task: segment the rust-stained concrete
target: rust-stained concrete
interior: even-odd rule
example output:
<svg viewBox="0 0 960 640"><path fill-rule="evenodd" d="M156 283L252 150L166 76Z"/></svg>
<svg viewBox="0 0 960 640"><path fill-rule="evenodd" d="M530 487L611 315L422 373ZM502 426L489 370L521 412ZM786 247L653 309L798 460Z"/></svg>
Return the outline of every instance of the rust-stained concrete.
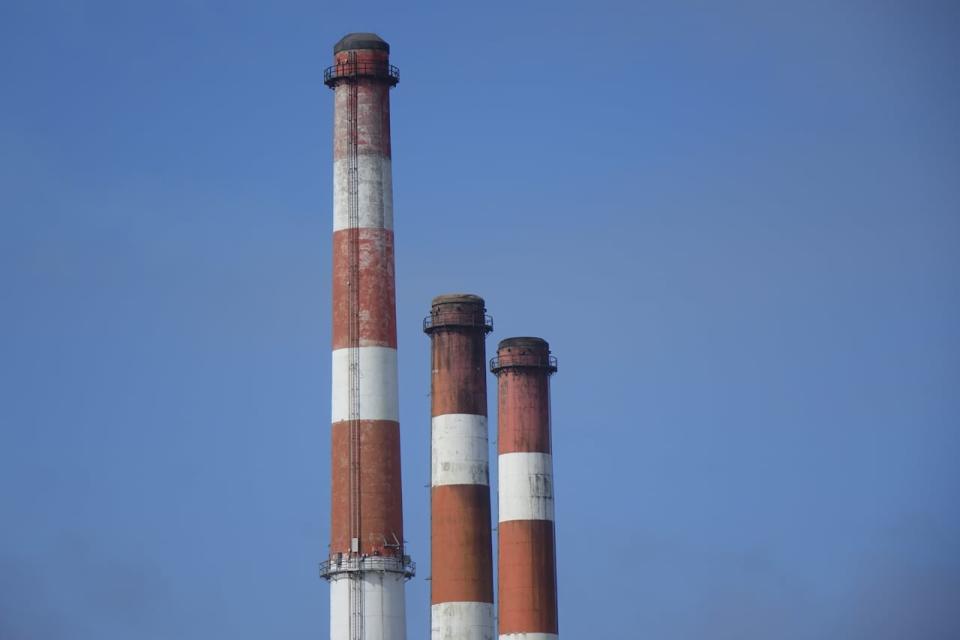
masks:
<svg viewBox="0 0 960 640"><path fill-rule="evenodd" d="M541 338L508 338L500 342L496 356L491 363L491 368L498 378L498 451L499 455L498 574L498 630L501 637L513 634L556 635L558 630L556 564L550 419L549 378L556 369L556 360L550 356L549 344Z"/></svg>
<svg viewBox="0 0 960 640"><path fill-rule="evenodd" d="M431 506L431 640L454 638L466 640L484 640L494 637L492 545L487 428L485 335L492 328L488 323L483 298L470 294L448 294L434 299L424 330L431 337L432 477Z"/></svg>
<svg viewBox="0 0 960 640"><path fill-rule="evenodd" d="M400 551L396 548L384 546L403 539L400 445L399 424L392 421L360 421L360 526L363 533L360 542L360 554L396 555ZM349 422L340 422L332 424L332 449L335 453L332 472L331 522L331 549L346 552L350 550L350 507Z"/></svg>
<svg viewBox="0 0 960 640"><path fill-rule="evenodd" d="M558 633L557 594L555 563L554 522L546 520L505 521L498 525L499 540L499 634L529 632Z"/></svg>
<svg viewBox="0 0 960 640"><path fill-rule="evenodd" d="M390 149L390 88L396 84L396 75L390 75L388 44L373 33L353 33L343 38L335 47L334 64L324 81L334 89L333 164L333 253L332 356L331 517L330 560L323 573L331 582L330 640L406 640L404 584L414 570L404 552L401 483L400 434L398 424L393 206Z"/></svg>
<svg viewBox="0 0 960 640"><path fill-rule="evenodd" d="M351 317L349 291L351 273L349 251L351 242L357 241L359 252L359 346L383 346L396 348L395 287L393 232L385 229L362 228L341 230L334 233L333 270L333 348L338 349L350 346L349 334Z"/></svg>

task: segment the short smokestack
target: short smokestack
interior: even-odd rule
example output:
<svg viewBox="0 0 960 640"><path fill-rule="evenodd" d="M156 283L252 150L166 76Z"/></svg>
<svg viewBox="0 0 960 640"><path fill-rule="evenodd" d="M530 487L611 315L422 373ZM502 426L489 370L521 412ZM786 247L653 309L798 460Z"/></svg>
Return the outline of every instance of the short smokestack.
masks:
<svg viewBox="0 0 960 640"><path fill-rule="evenodd" d="M558 638L558 625L553 481L550 422L549 378L557 369L556 360L550 353L548 342L539 338L519 337L502 340L489 366L498 379L498 465L499 487L498 569L499 636L501 640L518 640L523 639L552 640Z"/></svg>
<svg viewBox="0 0 960 640"><path fill-rule="evenodd" d="M424 321L424 330L431 339L431 640L490 640L494 637L493 610L491 519L489 479L485 338L493 327L482 297L468 294L449 294L435 297L430 314Z"/></svg>

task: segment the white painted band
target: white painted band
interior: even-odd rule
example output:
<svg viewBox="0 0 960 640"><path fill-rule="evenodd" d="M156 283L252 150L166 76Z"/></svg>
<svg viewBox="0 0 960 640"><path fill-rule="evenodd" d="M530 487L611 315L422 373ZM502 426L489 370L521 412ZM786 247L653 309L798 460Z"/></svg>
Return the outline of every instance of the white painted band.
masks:
<svg viewBox="0 0 960 640"><path fill-rule="evenodd" d="M470 602L446 602L437 604L431 605L431 640L494 640L496 636L493 618L493 607L492 603Z"/></svg>
<svg viewBox="0 0 960 640"><path fill-rule="evenodd" d="M499 640L558 640L559 636L558 634L531 632L521 633L499 635Z"/></svg>
<svg viewBox="0 0 960 640"><path fill-rule="evenodd" d="M473 485L489 485L489 465L487 420L485 416L469 414L446 414L432 417L431 467L432 471L431 482L432 486L472 484Z"/></svg>
<svg viewBox="0 0 960 640"><path fill-rule="evenodd" d="M399 420L397 377L397 350L391 347L368 346L355 349L347 348L332 350L332 423L351 419L350 385L355 383L351 368L351 351L358 352L358 374L355 379L358 384L359 420Z"/></svg>
<svg viewBox="0 0 960 640"><path fill-rule="evenodd" d="M350 632L351 606L350 596L351 579L362 579L363 640L406 640L404 577L400 573L371 571L358 574L343 573L330 581L330 640L354 640Z"/></svg>
<svg viewBox="0 0 960 640"><path fill-rule="evenodd" d="M358 226L362 228L378 228L393 229L392 170L391 159L379 154L358 156ZM334 231L350 228L349 191L350 179L349 160L345 158L334 161L334 201L333 205L334 217Z"/></svg>
<svg viewBox="0 0 960 640"><path fill-rule="evenodd" d="M554 520L554 511L552 458L550 454L532 452L502 453L498 459L499 497L499 523L514 520Z"/></svg>

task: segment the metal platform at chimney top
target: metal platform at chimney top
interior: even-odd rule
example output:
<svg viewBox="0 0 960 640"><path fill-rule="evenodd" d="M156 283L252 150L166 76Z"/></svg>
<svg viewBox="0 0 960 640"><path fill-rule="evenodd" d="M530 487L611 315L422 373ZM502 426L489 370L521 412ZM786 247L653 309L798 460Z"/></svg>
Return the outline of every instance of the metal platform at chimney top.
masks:
<svg viewBox="0 0 960 640"><path fill-rule="evenodd" d="M324 84L331 88L335 87L340 81L364 77L369 78L380 79L386 82L391 86L395 86L399 81L399 70L396 66L380 61L360 61L356 62L343 62L326 68L324 72Z"/></svg>
<svg viewBox="0 0 960 640"><path fill-rule="evenodd" d="M493 331L493 317L487 314L473 312L447 311L442 311L425 317L423 321L423 331L429 334L436 329L448 327L463 328L481 328L486 333Z"/></svg>
<svg viewBox="0 0 960 640"><path fill-rule="evenodd" d="M499 355L491 359L489 363L491 372L497 375L504 369L544 369L550 374L557 372L557 357L550 355L528 354L518 354L509 354Z"/></svg>
<svg viewBox="0 0 960 640"><path fill-rule="evenodd" d="M329 581L333 575L339 574L374 571L397 573L403 574L404 578L408 580L414 576L416 571L416 565L409 556L398 557L394 556L349 556L343 554L338 558L333 558L320 564L320 576Z"/></svg>

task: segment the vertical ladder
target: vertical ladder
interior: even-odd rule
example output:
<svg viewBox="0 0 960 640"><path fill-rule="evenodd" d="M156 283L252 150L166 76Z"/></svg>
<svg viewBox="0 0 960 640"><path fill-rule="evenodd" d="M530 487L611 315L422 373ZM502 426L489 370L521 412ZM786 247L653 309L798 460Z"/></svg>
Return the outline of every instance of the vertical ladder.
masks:
<svg viewBox="0 0 960 640"><path fill-rule="evenodd" d="M358 66L355 52L350 51L349 58L353 78L346 83L349 88L350 142L349 149L348 186L349 228L348 234L349 272L348 292L349 298L349 328L348 341L349 363L349 454L351 555L356 567L360 568L361 511L360 496L361 464L360 385L360 253L358 147L359 142L358 121ZM349 574L350 586L350 640L364 640L364 608L363 571L355 570Z"/></svg>

